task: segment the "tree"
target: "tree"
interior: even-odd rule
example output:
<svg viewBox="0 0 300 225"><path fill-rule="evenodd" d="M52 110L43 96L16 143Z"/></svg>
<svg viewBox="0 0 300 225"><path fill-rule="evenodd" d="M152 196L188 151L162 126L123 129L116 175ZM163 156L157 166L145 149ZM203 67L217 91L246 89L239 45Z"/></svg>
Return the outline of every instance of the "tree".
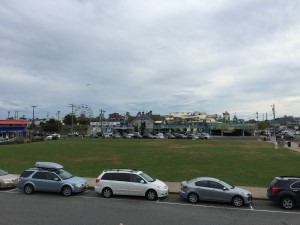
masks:
<svg viewBox="0 0 300 225"><path fill-rule="evenodd" d="M51 119L45 122L41 122L40 125L43 131L50 132L58 132L60 131L62 126L61 122L54 119Z"/></svg>
<svg viewBox="0 0 300 225"><path fill-rule="evenodd" d="M108 120L111 121L119 121L124 120L124 116L123 116L118 113L111 113L113 114L109 114Z"/></svg>
<svg viewBox="0 0 300 225"><path fill-rule="evenodd" d="M261 121L257 123L258 130L264 130L268 128L269 126L268 122L266 121Z"/></svg>
<svg viewBox="0 0 300 225"><path fill-rule="evenodd" d="M77 119L75 115L73 114L74 115L70 114L67 114L64 118L63 120L64 124L68 125L72 125L72 116L73 118L73 125L76 124L77 124Z"/></svg>

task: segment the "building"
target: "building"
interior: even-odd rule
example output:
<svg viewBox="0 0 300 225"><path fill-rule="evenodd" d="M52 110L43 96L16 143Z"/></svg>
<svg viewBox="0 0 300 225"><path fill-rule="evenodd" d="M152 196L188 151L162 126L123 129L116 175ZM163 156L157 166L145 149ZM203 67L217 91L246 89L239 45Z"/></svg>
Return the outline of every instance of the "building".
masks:
<svg viewBox="0 0 300 225"><path fill-rule="evenodd" d="M0 120L0 138L6 138L19 137L23 138L28 136L29 134L29 130L27 129L29 122L26 120Z"/></svg>

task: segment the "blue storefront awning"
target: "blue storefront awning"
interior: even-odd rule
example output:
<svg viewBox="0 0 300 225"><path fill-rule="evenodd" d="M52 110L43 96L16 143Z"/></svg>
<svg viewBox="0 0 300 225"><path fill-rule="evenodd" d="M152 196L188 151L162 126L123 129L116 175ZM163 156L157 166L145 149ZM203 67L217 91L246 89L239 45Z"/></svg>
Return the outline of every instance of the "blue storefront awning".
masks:
<svg viewBox="0 0 300 225"><path fill-rule="evenodd" d="M0 132L3 133L19 132L23 133L24 132L29 132L29 130L25 127L0 127Z"/></svg>

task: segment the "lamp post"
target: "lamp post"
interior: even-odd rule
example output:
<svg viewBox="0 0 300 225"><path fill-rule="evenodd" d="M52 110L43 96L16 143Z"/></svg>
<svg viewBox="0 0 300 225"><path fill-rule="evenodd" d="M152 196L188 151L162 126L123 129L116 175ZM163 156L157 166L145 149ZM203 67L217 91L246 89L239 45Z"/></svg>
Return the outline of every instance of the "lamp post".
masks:
<svg viewBox="0 0 300 225"><path fill-rule="evenodd" d="M272 106L271 104L273 115L273 129L274 137L275 149L276 147L276 143L277 145L276 139L275 124L275 104L273 104Z"/></svg>
<svg viewBox="0 0 300 225"><path fill-rule="evenodd" d="M38 106L30 106L33 108L33 112L32 123L32 129L34 132L34 125L35 127L34 120L35 116L34 118L35 108Z"/></svg>
<svg viewBox="0 0 300 225"><path fill-rule="evenodd" d="M76 105L72 104L68 104L70 105L68 106L72 108L71 119L71 133L73 136L73 118L74 106Z"/></svg>
<svg viewBox="0 0 300 225"><path fill-rule="evenodd" d="M101 128L102 138L104 134L103 131L103 122L104 114L106 111L105 112L102 108L100 111L100 120Z"/></svg>

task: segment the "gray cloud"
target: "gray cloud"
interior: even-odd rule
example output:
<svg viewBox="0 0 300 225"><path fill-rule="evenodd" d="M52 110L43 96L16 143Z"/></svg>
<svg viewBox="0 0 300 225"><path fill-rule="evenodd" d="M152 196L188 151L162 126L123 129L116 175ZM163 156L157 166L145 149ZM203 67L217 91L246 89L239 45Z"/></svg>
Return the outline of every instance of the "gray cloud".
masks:
<svg viewBox="0 0 300 225"><path fill-rule="evenodd" d="M275 103L279 115L292 115L299 116L299 72L300 46L299 42L300 30L300 3L290 0L245 1L223 0L209 2L192 0L186 1L116 1L94 0L80 1L68 0L64 1L4 0L0 6L0 118L6 118L7 111L20 110L23 105L30 109L23 111L30 118L31 105L37 105L36 111L40 117L53 116L59 110L65 114L70 112L69 103L90 105L96 115L101 107L109 113L115 112L124 113L128 111L134 114L138 111L147 111L151 110L155 113L166 113L176 111L199 111L216 114L226 111L243 118L255 117L256 112L271 113L271 104Z"/></svg>

